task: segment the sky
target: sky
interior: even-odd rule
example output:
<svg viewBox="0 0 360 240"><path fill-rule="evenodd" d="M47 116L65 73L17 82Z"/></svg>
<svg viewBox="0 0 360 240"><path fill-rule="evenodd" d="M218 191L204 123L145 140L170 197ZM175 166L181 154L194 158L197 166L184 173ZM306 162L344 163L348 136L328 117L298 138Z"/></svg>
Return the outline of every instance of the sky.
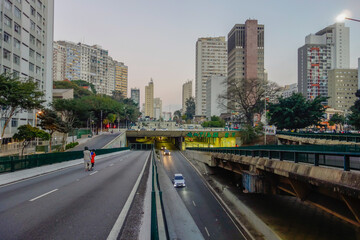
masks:
<svg viewBox="0 0 360 240"><path fill-rule="evenodd" d="M348 11L349 17L360 19L360 0L212 0L71 0L55 0L54 41L63 40L75 42L80 42L90 45L98 44L108 51L110 56L128 66L128 97L130 97L130 89L135 87L140 88L141 102L144 102L145 87L152 77L154 84L154 96L162 99L163 105L163 111L175 111L181 107L182 89L182 84L189 80L193 80L193 93L195 90L195 52L197 39L203 37L211 37L226 36L235 24L244 24L247 19L257 19L259 24L265 24L265 68L268 72L268 79L281 85L297 83L297 49L304 45L306 35L316 32L335 23L336 17L344 11ZM350 68L357 68L357 60L360 56L360 22L345 20L345 25L350 28Z"/></svg>

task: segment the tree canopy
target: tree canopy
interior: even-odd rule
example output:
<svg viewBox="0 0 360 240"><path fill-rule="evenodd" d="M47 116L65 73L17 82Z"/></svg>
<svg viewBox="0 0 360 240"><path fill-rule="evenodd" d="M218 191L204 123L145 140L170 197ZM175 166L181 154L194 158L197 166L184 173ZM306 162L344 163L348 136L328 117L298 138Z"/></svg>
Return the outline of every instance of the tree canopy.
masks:
<svg viewBox="0 0 360 240"><path fill-rule="evenodd" d="M81 86L77 85L74 81L63 80L65 81L54 81L53 84L54 89L73 89L74 91L74 98L80 98L86 96L92 95L95 94L87 89L83 88L83 86Z"/></svg>
<svg viewBox="0 0 360 240"><path fill-rule="evenodd" d="M269 124L275 125L279 129L297 129L319 124L323 117L325 110L324 106L320 103L326 101L327 97L323 97L319 96L312 100L306 100L304 96L300 93L294 93L293 95L287 98L282 97L278 98L278 103L270 103L269 106L269 115L268 113L270 119Z"/></svg>
<svg viewBox="0 0 360 240"><path fill-rule="evenodd" d="M186 110L185 112L186 118L192 120L194 118L195 112L195 101L193 97L191 97L187 99L185 103L186 105Z"/></svg>
<svg viewBox="0 0 360 240"><path fill-rule="evenodd" d="M359 99L355 101L354 105L350 107L351 114L348 116L349 122L349 123L357 129L359 130L360 128L360 93L360 88L355 94L357 98Z"/></svg>
<svg viewBox="0 0 360 240"><path fill-rule="evenodd" d="M31 111L34 109L41 109L44 102L46 102L41 98L44 96L43 92L39 91L37 83L31 80L21 81L17 78L15 78L10 75L4 74L0 74L0 100L1 118L5 118L5 123L2 130L1 137L3 137L6 128L11 118L16 114L23 110Z"/></svg>
<svg viewBox="0 0 360 240"><path fill-rule="evenodd" d="M212 116L210 121L206 121L202 123L202 126L205 127L225 127L225 121L220 118L221 117L216 116Z"/></svg>
<svg viewBox="0 0 360 240"><path fill-rule="evenodd" d="M25 148L30 142L31 141L37 139L35 138L39 138L43 140L48 140L50 137L50 135L44 131L36 127L32 127L31 125L27 124L28 125L23 125L18 128L18 132L13 136L14 139L19 141L23 141L23 146L21 155L23 155L23 152Z"/></svg>

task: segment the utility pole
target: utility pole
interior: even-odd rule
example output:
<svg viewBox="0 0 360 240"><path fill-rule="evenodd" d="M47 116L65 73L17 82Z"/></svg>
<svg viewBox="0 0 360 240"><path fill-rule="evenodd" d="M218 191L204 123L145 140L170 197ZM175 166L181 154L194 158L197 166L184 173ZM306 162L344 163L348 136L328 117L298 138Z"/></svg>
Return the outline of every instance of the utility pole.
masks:
<svg viewBox="0 0 360 240"><path fill-rule="evenodd" d="M100 121L101 127L101 134L102 132L102 109L101 112L101 123Z"/></svg>

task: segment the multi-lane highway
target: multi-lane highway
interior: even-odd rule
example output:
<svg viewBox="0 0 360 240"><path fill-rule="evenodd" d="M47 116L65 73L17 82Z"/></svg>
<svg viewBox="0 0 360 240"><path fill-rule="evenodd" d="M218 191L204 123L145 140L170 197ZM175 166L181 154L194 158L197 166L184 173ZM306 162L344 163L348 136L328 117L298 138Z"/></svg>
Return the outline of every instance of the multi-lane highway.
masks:
<svg viewBox="0 0 360 240"><path fill-rule="evenodd" d="M38 177L5 186L0 187L0 239L106 239L113 227L150 153L143 151L128 151L105 157L96 161L94 171L86 172L83 165L79 165Z"/></svg>
<svg viewBox="0 0 360 240"><path fill-rule="evenodd" d="M161 153L161 161L169 177L172 178L175 173L182 173L186 181L186 187L182 188L177 188L178 193L182 199L190 213L205 239L245 239L243 235L233 221L207 187L202 179L186 160L180 152L176 151L171 151L171 156L165 156ZM165 146L169 148L169 144Z"/></svg>

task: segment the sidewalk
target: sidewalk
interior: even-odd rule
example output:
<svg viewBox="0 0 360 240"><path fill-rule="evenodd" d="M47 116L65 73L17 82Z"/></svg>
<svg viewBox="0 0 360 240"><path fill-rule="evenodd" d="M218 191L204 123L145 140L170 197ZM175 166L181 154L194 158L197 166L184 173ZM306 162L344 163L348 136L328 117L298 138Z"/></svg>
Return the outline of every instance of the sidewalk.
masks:
<svg viewBox="0 0 360 240"><path fill-rule="evenodd" d="M34 168L16 171L15 172L0 174L0 186L16 182L30 178L42 175L70 167L77 165L84 164L84 160L82 159L76 159L78 160L74 160L60 163L52 164ZM108 154L100 155L95 158L100 159L110 156L120 153L118 152ZM122 151L120 152L125 152L129 150L124 150L126 151Z"/></svg>

